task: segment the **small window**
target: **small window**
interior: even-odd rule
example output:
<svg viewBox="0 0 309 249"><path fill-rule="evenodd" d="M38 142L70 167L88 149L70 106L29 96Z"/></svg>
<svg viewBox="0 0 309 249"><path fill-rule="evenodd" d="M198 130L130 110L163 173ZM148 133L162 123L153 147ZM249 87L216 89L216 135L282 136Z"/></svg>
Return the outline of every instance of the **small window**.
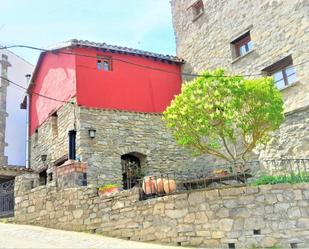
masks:
<svg viewBox="0 0 309 249"><path fill-rule="evenodd" d="M237 58L242 56L252 50L253 46L253 44L251 40L250 31L247 32L233 41L231 43L233 51L235 56L233 57Z"/></svg>
<svg viewBox="0 0 309 249"><path fill-rule="evenodd" d="M47 183L47 173L46 169L42 171L39 173L39 183L40 187L42 185L46 185Z"/></svg>
<svg viewBox="0 0 309 249"><path fill-rule="evenodd" d="M236 248L235 243L228 243L228 248L231 249L235 249Z"/></svg>
<svg viewBox="0 0 309 249"><path fill-rule="evenodd" d="M102 70L102 61L103 60L99 59L97 61L97 68L98 70Z"/></svg>
<svg viewBox="0 0 309 249"><path fill-rule="evenodd" d="M52 133L54 137L57 137L58 135L58 117L57 112L54 112L51 116L51 123Z"/></svg>
<svg viewBox="0 0 309 249"><path fill-rule="evenodd" d="M100 70L108 71L112 71L112 62L111 58L107 57L103 57L105 58L98 58L97 63L97 69Z"/></svg>
<svg viewBox="0 0 309 249"><path fill-rule="evenodd" d="M293 248L298 248L298 244L296 243L290 243L290 247Z"/></svg>
<svg viewBox="0 0 309 249"><path fill-rule="evenodd" d="M193 21L197 20L204 12L204 5L202 0L198 0L200 1L195 2L191 7L193 14Z"/></svg>
<svg viewBox="0 0 309 249"><path fill-rule="evenodd" d="M39 137L39 130L37 129L35 130L34 139L35 145L37 145Z"/></svg>
<svg viewBox="0 0 309 249"><path fill-rule="evenodd" d="M292 57L288 56L283 59L264 69L262 71L266 72L267 75L272 76L273 76L275 83L278 89L282 89L289 85L290 85L296 82L297 80L295 68L293 65Z"/></svg>
<svg viewBox="0 0 309 249"><path fill-rule="evenodd" d="M52 182L53 180L53 173L49 173L48 176L48 182Z"/></svg>

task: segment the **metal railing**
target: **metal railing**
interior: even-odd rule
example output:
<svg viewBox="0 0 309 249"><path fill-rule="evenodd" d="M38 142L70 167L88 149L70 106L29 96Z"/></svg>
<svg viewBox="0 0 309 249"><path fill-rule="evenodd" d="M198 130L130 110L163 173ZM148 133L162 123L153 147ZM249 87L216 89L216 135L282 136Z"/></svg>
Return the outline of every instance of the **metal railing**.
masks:
<svg viewBox="0 0 309 249"><path fill-rule="evenodd" d="M302 177L309 180L309 159L272 159L274 160L252 161L244 163L227 164L208 166L198 169L193 169L155 173L145 177L139 180L139 190L140 200L144 200L150 198L158 197L190 190L210 188L220 188L226 186L230 186L250 184L260 177L263 176L281 176L285 177L289 176L298 177Z"/></svg>
<svg viewBox="0 0 309 249"><path fill-rule="evenodd" d="M11 180L0 184L0 217L8 217L13 215L14 213L14 180Z"/></svg>

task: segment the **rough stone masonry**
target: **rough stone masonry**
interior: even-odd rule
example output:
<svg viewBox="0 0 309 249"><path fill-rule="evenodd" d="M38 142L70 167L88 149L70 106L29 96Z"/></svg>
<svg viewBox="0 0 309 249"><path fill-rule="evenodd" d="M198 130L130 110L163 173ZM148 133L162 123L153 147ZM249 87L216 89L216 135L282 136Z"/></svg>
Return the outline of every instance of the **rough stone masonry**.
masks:
<svg viewBox="0 0 309 249"><path fill-rule="evenodd" d="M147 241L186 246L202 246L212 248L229 248L233 246L237 248L266 247L279 246L285 248L290 248L292 244L298 248L307 248L309 244L309 184L283 184L255 187L249 186L208 190L200 190L157 198L144 201L139 201L137 188L120 192L110 196L98 196L97 188L87 187L70 188L64 189L48 185L30 189L37 184L37 175L26 174L16 177L15 194L15 221L19 223L32 224L70 230L95 232L110 236L139 241Z"/></svg>
<svg viewBox="0 0 309 249"><path fill-rule="evenodd" d="M307 45L309 40L309 2L305 0L266 0L252 1L242 0L228 1L206 0L172 0L171 3L174 27L177 45L177 56L184 59L186 63L183 67L183 73L197 73L203 70L212 70L216 68L223 68L227 70L227 74L248 75L265 74L264 69L285 58L291 56L296 73L297 81L281 90L285 103L286 121L274 136L270 144L262 151L260 159L289 158L309 157L309 143L308 120L309 94L309 68L308 57L309 49ZM232 42L249 31L252 43L252 50L236 59ZM203 13L196 19L193 5L200 1L204 6Z"/></svg>
<svg viewBox="0 0 309 249"><path fill-rule="evenodd" d="M128 153L137 153L140 155L141 165L144 174L150 174L161 171L166 172L183 169L186 170L196 168L204 167L207 162L213 164L217 161L211 157L205 157L193 158L191 152L178 145L174 140L172 136L163 123L161 114L132 112L81 107L69 103L61 107L57 112L57 117L52 116L39 127L37 132L31 136L31 168L35 170L39 170L47 165L54 165L58 158L64 157L68 152L68 130L77 129L76 145L78 159L88 164L88 172L87 170L88 183L96 185L101 185L107 183L117 183L121 184L122 179L121 156ZM95 138L89 138L89 129L95 129L96 133ZM46 163L41 161L41 155L47 155Z"/></svg>

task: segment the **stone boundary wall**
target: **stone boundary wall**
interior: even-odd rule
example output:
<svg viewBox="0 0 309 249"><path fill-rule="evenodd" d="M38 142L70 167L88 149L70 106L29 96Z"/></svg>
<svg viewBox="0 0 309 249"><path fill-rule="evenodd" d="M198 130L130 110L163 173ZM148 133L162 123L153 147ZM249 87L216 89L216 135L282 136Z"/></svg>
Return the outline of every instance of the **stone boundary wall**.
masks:
<svg viewBox="0 0 309 249"><path fill-rule="evenodd" d="M81 231L91 231L110 236L139 241L147 241L186 246L198 246L228 248L230 243L235 243L236 248L247 248L253 245L264 247L278 245L290 248L290 243L296 243L299 248L309 245L309 184L281 185L254 187L249 186L209 190L203 190L167 196L139 202L137 189L121 192L111 196L98 196L96 189L88 187L70 188L62 190L54 186L42 186L29 190L26 179L30 180L31 176L18 176L16 180L15 221L19 223L32 224L61 229Z"/></svg>

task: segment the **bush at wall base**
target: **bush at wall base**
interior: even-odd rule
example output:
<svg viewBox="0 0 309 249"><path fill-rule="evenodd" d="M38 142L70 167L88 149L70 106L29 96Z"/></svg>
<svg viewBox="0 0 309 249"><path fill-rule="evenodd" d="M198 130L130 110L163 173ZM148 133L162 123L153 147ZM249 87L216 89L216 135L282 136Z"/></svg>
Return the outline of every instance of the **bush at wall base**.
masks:
<svg viewBox="0 0 309 249"><path fill-rule="evenodd" d="M109 194L113 193L119 192L119 185L115 184L108 184L101 186L98 188L98 192L99 196L111 195Z"/></svg>
<svg viewBox="0 0 309 249"><path fill-rule="evenodd" d="M298 174L280 175L276 176L272 176L266 175L260 177L253 182L252 185L256 186L261 185L271 184L272 186L273 184L288 183L292 184L299 183L309 183L309 172L302 172Z"/></svg>

